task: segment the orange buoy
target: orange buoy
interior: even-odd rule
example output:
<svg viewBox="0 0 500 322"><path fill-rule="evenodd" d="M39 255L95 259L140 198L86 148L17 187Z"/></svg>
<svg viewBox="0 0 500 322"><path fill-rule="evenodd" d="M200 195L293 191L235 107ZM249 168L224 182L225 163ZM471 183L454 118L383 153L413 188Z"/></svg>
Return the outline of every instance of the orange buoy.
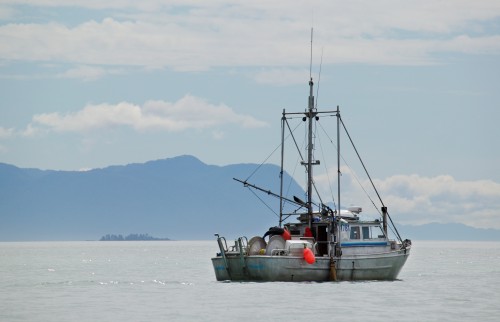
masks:
<svg viewBox="0 0 500 322"><path fill-rule="evenodd" d="M280 236L282 236L284 240L291 240L291 235L289 231L285 228L283 234Z"/></svg>
<svg viewBox="0 0 500 322"><path fill-rule="evenodd" d="M313 235L311 229L308 227L305 228L304 237L313 237Z"/></svg>
<svg viewBox="0 0 500 322"><path fill-rule="evenodd" d="M308 264L311 264L315 263L315 257L312 251L308 248L304 248L303 252L303 256L305 260Z"/></svg>

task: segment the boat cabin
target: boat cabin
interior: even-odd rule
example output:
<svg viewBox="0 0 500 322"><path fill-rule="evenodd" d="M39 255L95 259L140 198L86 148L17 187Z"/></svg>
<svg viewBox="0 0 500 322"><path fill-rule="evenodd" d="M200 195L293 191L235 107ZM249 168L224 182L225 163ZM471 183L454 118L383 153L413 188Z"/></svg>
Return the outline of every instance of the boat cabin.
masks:
<svg viewBox="0 0 500 322"><path fill-rule="evenodd" d="M347 222L341 224L341 244L343 247L347 246L360 246L383 245L387 245L387 238L378 220L373 221L359 221L352 223Z"/></svg>
<svg viewBox="0 0 500 322"><path fill-rule="evenodd" d="M314 245L315 254L319 256L329 256L329 246L336 242L333 232L328 229L339 229L340 233L340 244L342 248L351 248L355 247L357 252L361 251L360 247L385 247L391 244L383 229L380 220L366 221L360 221L358 214L362 211L360 207L351 207L347 210L341 210L341 216L340 227L332 228L332 221L330 216L325 216L318 212L313 214L312 222L310 228L307 219L307 214L301 214L298 218L299 222L295 223L288 223L283 226L290 232L291 240L307 241ZM349 253L355 250L344 249Z"/></svg>

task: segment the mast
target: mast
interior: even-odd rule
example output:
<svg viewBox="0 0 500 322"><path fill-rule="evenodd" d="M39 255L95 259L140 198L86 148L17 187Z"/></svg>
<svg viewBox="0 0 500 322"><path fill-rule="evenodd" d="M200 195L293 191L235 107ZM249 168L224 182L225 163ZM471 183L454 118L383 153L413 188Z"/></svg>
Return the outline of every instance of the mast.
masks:
<svg viewBox="0 0 500 322"><path fill-rule="evenodd" d="M341 224L342 226L341 219L341 210L340 187L340 179L341 175L340 168L340 115L339 106L337 106L336 114L337 118L337 188L338 192L337 201L338 208L337 217L339 220L337 227L338 227L336 242L337 242L336 254L335 255L339 257L341 256Z"/></svg>
<svg viewBox="0 0 500 322"><path fill-rule="evenodd" d="M312 228L312 185L313 175L312 170L313 160L313 141L312 137L313 123L313 117L315 116L314 109L313 83L312 74L312 58L313 32L313 28L311 28L311 43L310 50L311 48L310 63L310 79L309 83L310 91L308 101L308 109L306 115L308 122L308 134L307 157L307 172L308 176L307 181L307 202L308 220L308 224L309 228Z"/></svg>
<svg viewBox="0 0 500 322"><path fill-rule="evenodd" d="M279 223L279 227L282 227L283 209L283 189L284 159L284 142L285 122L286 118L285 113L285 109L283 109L282 119L282 123L281 128L282 126L281 141L281 160L280 181L280 204Z"/></svg>
<svg viewBox="0 0 500 322"><path fill-rule="evenodd" d="M314 119L318 120L317 114L318 114L314 107L314 98L313 91L314 83L311 78L309 81L309 103L307 108L306 117L303 118L304 121L308 120L307 143L307 161L302 163L306 166L307 174L307 212L308 222L309 228L312 228L312 216L313 210L312 206L313 204L312 200L313 186L313 173L312 169L313 165L319 164L319 160L313 160L313 121Z"/></svg>
<svg viewBox="0 0 500 322"><path fill-rule="evenodd" d="M341 212L341 208L340 189L340 179L341 175L340 166L340 117L339 106L337 106L336 117L337 115L337 172L338 174L337 178L338 192L337 200L338 208L338 214L340 217Z"/></svg>
<svg viewBox="0 0 500 322"><path fill-rule="evenodd" d="M319 163L318 161L313 162L313 120L316 116L317 113L314 110L313 81L311 76L309 83L310 89L310 93L308 103L308 110L306 114L308 121L308 135L307 158L307 172L308 176L307 183L307 194L308 222L308 226L312 229L312 215L313 211L312 206L313 175L312 166Z"/></svg>

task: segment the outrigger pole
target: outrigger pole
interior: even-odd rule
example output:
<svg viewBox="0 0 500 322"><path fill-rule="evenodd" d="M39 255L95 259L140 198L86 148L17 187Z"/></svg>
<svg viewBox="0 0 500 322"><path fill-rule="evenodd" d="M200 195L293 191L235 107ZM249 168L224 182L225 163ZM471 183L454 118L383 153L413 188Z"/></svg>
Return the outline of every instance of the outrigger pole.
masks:
<svg viewBox="0 0 500 322"><path fill-rule="evenodd" d="M232 179L241 183L246 187L250 187L257 190L267 193L267 194L276 197L281 199L279 200L284 200L290 202L299 206L304 207L305 205L301 200L297 198L297 200L287 198L279 195L269 190L264 189L257 186L249 183L245 181L235 178Z"/></svg>

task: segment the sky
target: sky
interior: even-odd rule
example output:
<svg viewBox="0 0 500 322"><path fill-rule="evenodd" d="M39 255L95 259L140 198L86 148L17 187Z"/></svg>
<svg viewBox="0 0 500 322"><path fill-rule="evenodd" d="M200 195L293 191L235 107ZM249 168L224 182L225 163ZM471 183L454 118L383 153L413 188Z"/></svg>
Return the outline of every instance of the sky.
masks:
<svg viewBox="0 0 500 322"><path fill-rule="evenodd" d="M457 222L476 227L500 229L500 127L500 2L496 0L458 0L254 1L184 1L2 0L0 4L0 161L20 167L62 170L85 170L173 157L186 154L193 155L208 164L260 163L280 144L280 122L282 110L302 112L307 106L309 76L314 78L316 102L319 110L340 108L343 119L386 203L398 222L412 224ZM366 187L366 178L355 178L362 171L342 165L347 204L369 205L348 200L359 195L353 187L359 181ZM319 190L329 191L326 179L337 173L331 157L328 164L314 173Z"/></svg>

